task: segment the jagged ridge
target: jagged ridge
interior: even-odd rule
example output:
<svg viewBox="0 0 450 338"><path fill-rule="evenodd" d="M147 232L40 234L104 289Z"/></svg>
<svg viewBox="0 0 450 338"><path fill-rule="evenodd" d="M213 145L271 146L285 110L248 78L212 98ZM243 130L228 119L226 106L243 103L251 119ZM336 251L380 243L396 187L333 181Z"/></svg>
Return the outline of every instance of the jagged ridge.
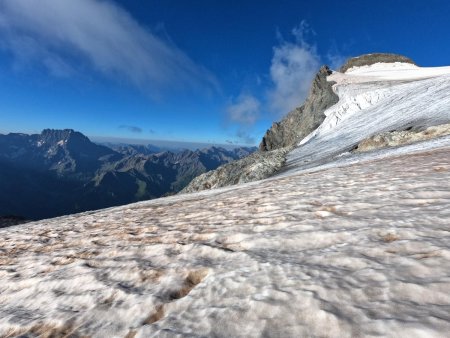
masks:
<svg viewBox="0 0 450 338"><path fill-rule="evenodd" d="M331 106L338 102L339 98L332 90L332 83L328 82L326 77L333 72L327 66L323 66L319 71L315 77L312 84L309 96L303 105L290 112L279 122L275 122L263 137L259 147L260 151L268 151L291 146L295 144L300 140L305 137L322 123L325 118L324 111Z"/></svg>

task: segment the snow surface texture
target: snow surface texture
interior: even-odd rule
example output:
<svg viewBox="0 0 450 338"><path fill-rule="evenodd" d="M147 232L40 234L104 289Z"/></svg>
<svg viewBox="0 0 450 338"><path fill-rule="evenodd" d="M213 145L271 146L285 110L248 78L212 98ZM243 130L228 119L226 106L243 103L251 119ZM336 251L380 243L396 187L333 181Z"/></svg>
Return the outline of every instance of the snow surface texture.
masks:
<svg viewBox="0 0 450 338"><path fill-rule="evenodd" d="M290 164L283 173L266 180L193 194L187 194L0 229L0 336L66 336L72 334L99 337L168 337L179 336L202 337L446 337L450 329L450 136L400 147L359 154L345 152L368 135L412 124L424 126L445 123L449 116L449 77L445 75L389 79L369 75L378 65L331 76L342 77L335 87L342 101L329 110L327 120L310 140L290 154ZM398 72L420 71L417 67L394 65Z"/></svg>
<svg viewBox="0 0 450 338"><path fill-rule="evenodd" d="M291 173L287 176L227 188L177 196L17 226L1 230L0 263L0 336L18 335L28 331L31 336L45 333L59 335L71 333L101 337L159 337L186 336L255 337L306 336L353 337L357 336L444 337L450 330L450 139L444 144L435 145L426 151L348 166L311 173Z"/></svg>
<svg viewBox="0 0 450 338"><path fill-rule="evenodd" d="M426 127L450 122L450 67L421 68L411 64L401 63L386 64L380 63L369 66L350 68L346 73L334 72L327 80L336 82L333 88L339 97L339 102L325 111L326 117L321 126L300 142L301 147L297 148L289 154L287 161L289 167L306 168L332 161L339 155L355 146L364 139L370 136L393 130L403 130L410 127Z"/></svg>

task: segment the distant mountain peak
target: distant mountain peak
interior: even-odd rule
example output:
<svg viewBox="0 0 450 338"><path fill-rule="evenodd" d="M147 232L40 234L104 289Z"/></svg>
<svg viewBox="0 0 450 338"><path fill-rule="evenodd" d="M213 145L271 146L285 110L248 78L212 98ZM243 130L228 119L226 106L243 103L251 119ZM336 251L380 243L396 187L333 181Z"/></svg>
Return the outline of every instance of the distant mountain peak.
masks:
<svg viewBox="0 0 450 338"><path fill-rule="evenodd" d="M89 139L84 135L83 134L72 129L61 129L63 130L55 129L44 129L39 136L40 141L46 140L45 141L55 142L56 143L62 140L67 140L75 138L80 140L89 141Z"/></svg>

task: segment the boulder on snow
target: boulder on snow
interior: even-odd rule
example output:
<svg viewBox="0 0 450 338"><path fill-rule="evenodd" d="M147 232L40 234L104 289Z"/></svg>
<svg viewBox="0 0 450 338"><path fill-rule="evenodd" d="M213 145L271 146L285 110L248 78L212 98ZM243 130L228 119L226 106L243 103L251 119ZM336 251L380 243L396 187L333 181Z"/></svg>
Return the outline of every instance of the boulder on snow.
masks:
<svg viewBox="0 0 450 338"><path fill-rule="evenodd" d="M444 124L442 125L432 126L422 130L415 130L413 129L409 130L386 132L369 137L361 141L354 150L356 152L363 152L390 147L401 146L417 142L424 141L443 136L450 135L450 124Z"/></svg>

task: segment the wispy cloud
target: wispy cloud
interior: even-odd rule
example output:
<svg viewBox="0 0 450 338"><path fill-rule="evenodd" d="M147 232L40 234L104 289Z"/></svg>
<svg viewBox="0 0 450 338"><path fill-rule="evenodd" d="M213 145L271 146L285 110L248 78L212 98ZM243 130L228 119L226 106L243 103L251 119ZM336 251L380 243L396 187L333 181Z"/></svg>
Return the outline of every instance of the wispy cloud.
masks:
<svg viewBox="0 0 450 338"><path fill-rule="evenodd" d="M242 94L228 106L227 109L228 116L231 122L247 125L253 125L256 121L258 117L260 108L260 103L258 99L251 95L246 94Z"/></svg>
<svg viewBox="0 0 450 338"><path fill-rule="evenodd" d="M231 102L226 109L228 120L237 127L235 138L247 144L254 143L255 139L251 135L253 127L264 113L275 113L277 119L285 115L293 109L301 105L307 97L314 77L325 59L332 69L338 69L346 60L334 42L326 55L321 57L318 53L316 45L313 41L316 34L309 26L306 21L302 21L298 26L292 29L290 39L286 39L278 32L278 44L273 47L273 54L269 71L270 83L265 92L266 96L259 100L250 92L246 91ZM258 86L262 85L261 77L257 76L256 81Z"/></svg>
<svg viewBox="0 0 450 338"><path fill-rule="evenodd" d="M143 129L139 127L130 125L122 125L117 128L122 129L123 129L133 133L142 133L143 131Z"/></svg>
<svg viewBox="0 0 450 338"><path fill-rule="evenodd" d="M270 74L273 84L273 88L269 93L269 102L272 110L281 116L285 114L302 103L308 94L312 79L320 67L321 62L315 45L309 44L306 40L306 36L314 34L305 21L302 21L300 25L291 31L295 41L287 41L279 34L280 45L274 47L270 70Z"/></svg>
<svg viewBox="0 0 450 338"><path fill-rule="evenodd" d="M143 27L124 10L110 1L90 0L63 1L55 0L1 0L0 5L0 46L11 51L14 55L17 63L21 65L39 62L54 76L67 76L78 69L79 60L83 60L97 71L107 76L126 81L155 96L159 95L169 88L194 90L203 89L214 90L218 86L215 78L211 73L195 62L168 40L160 38Z"/></svg>

